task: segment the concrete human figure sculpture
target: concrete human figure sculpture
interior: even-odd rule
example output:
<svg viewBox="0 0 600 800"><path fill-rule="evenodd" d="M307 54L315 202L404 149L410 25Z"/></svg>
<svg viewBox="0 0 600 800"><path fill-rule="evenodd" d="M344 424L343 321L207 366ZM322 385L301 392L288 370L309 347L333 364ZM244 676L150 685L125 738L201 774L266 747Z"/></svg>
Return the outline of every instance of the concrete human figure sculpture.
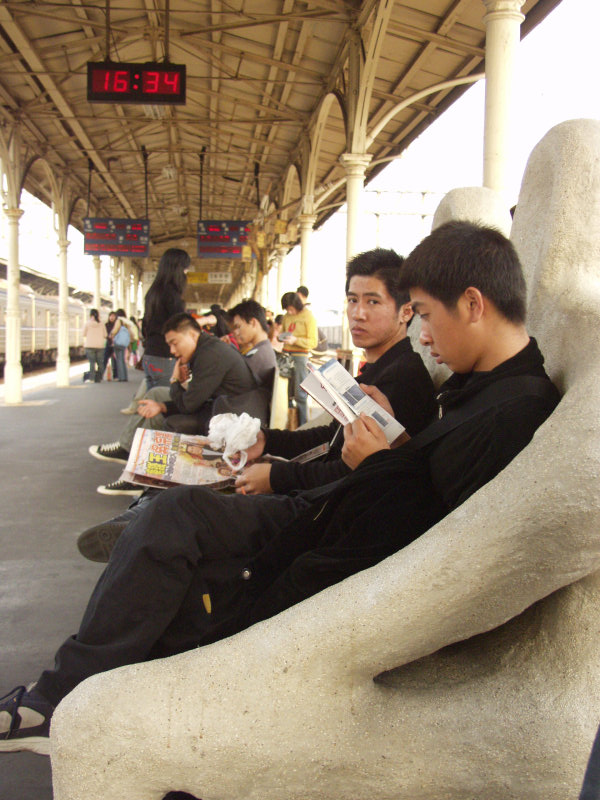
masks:
<svg viewBox="0 0 600 800"><path fill-rule="evenodd" d="M50 733L55 800L116 800L124 797L157 800L173 788L204 798L363 800L484 797L488 800L558 800L577 795L600 712L599 656L600 568L600 421L597 415L600 365L600 122L581 121L557 126L539 144L529 161L512 233L525 267L531 296L530 329L546 351L549 371L564 391L562 402L525 449L492 481L413 543L384 561L235 636L195 651L94 676L80 685L58 706Z"/></svg>

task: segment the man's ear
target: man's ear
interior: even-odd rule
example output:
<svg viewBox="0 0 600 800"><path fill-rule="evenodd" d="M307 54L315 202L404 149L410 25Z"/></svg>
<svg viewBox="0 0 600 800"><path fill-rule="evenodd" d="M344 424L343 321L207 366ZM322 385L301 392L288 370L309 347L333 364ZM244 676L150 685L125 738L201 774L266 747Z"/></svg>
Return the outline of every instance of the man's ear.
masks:
<svg viewBox="0 0 600 800"><path fill-rule="evenodd" d="M484 297L480 290L474 287L468 287L464 292L462 296L464 307L466 309L471 322L476 322L480 320L483 315L485 308L485 302Z"/></svg>
<svg viewBox="0 0 600 800"><path fill-rule="evenodd" d="M411 320L414 315L414 312L410 301L400 306L399 313L399 318L401 323L407 323Z"/></svg>

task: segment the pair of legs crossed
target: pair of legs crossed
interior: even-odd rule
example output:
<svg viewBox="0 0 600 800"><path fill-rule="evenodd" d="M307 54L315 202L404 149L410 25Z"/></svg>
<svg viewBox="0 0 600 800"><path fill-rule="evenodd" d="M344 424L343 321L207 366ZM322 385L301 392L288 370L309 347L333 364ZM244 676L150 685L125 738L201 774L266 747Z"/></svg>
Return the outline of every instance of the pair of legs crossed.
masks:
<svg viewBox="0 0 600 800"><path fill-rule="evenodd" d="M82 680L93 674L125 665L185 651L219 637L218 631L243 603L248 585L243 576L244 565L308 504L303 498L272 495L245 496L220 494L204 487L180 487L163 492L144 508L123 532L113 550L110 561L92 593L77 635L66 640L57 652L55 669L43 672L36 688L54 706Z"/></svg>

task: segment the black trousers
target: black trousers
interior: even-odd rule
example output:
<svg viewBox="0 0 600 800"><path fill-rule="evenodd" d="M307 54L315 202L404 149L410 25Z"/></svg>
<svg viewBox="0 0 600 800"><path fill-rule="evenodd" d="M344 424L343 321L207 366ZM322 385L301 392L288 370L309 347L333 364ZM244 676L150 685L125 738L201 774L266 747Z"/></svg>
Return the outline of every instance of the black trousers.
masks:
<svg viewBox="0 0 600 800"><path fill-rule="evenodd" d="M247 585L242 573L245 564L309 503L304 498L273 495L246 496L221 494L202 487L180 487L167 490L145 505L120 536L109 561L90 598L77 634L66 640L56 653L54 669L42 672L36 688L55 705L80 682L91 675L125 665L182 652L217 638L220 625L232 616L245 600Z"/></svg>

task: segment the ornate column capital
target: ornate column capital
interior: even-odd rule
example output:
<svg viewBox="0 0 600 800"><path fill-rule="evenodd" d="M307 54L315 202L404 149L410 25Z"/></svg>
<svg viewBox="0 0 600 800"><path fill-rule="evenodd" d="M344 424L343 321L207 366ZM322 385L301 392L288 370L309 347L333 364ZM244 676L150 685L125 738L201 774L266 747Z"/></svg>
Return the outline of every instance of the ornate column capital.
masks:
<svg viewBox="0 0 600 800"><path fill-rule="evenodd" d="M16 224L21 217L24 213L24 210L20 208L16 208L4 208L4 214L7 216L9 224Z"/></svg>
<svg viewBox="0 0 600 800"><path fill-rule="evenodd" d="M365 172L373 157L371 153L344 153L340 155L339 160L345 168L348 177L364 177Z"/></svg>
<svg viewBox="0 0 600 800"><path fill-rule="evenodd" d="M486 13L483 18L485 24L492 20L507 19L512 19L521 24L525 17L520 10L524 3L524 0L482 0L486 8Z"/></svg>
<svg viewBox="0 0 600 800"><path fill-rule="evenodd" d="M312 230L317 220L317 214L301 214L298 218L300 225L301 230Z"/></svg>

